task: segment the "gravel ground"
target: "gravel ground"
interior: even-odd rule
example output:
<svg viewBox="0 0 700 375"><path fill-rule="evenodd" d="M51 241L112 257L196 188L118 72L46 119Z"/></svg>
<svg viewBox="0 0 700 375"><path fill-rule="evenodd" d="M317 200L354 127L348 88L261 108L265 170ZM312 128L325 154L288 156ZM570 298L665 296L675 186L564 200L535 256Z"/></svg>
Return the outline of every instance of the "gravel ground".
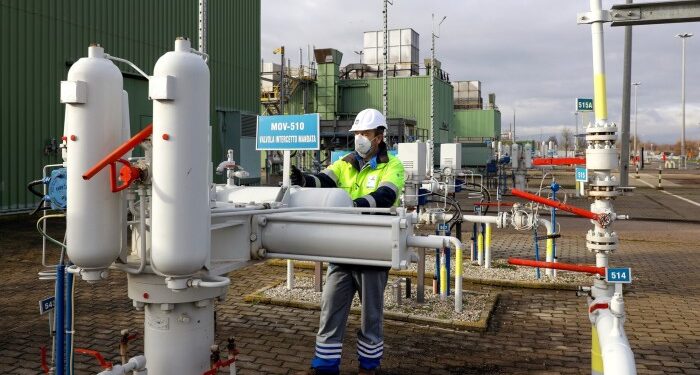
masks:
<svg viewBox="0 0 700 375"><path fill-rule="evenodd" d="M450 296L444 301L440 300L426 284L425 291L425 303L419 304L413 299L403 299L401 306L397 305L396 300L392 293L392 284L399 279L390 276L385 293L385 311L397 312L410 314L420 317L427 317L439 319L454 320L473 322L479 321L483 314L488 314L488 311L484 311L491 296L487 294L464 291L463 296L463 310L460 314L454 311L454 297ZM286 283L282 283L275 287L264 291L264 296L277 299L300 301L312 303L320 303L321 293L313 291L313 277L296 275L295 280L295 288L291 290L286 290ZM353 300L352 307L360 307L359 299L356 294ZM412 282L412 295L415 299L416 291L415 282ZM402 290L406 284L402 283Z"/></svg>
<svg viewBox="0 0 700 375"><path fill-rule="evenodd" d="M592 277L587 274L557 270L557 278L550 278L545 275L545 269L540 269L541 278L537 280L535 268L514 266L508 264L506 259L498 259L492 260L492 267L487 269L482 266L478 266L476 262L472 264L469 259L465 259L463 266L463 273L464 277L475 279L490 280L528 281L529 282L538 281L543 283L556 284L566 284L587 285L592 282ZM426 273L434 271L435 255L426 254ZM453 256L450 261L451 276L454 276L455 264ZM409 267L410 270L417 271L417 263L412 263Z"/></svg>

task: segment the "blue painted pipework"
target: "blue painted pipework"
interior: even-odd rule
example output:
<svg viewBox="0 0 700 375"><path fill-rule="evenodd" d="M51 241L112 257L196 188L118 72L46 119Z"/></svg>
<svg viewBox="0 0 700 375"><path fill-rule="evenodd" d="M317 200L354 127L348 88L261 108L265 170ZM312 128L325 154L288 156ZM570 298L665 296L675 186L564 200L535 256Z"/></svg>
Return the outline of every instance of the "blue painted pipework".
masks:
<svg viewBox="0 0 700 375"><path fill-rule="evenodd" d="M73 361L72 350L73 352L72 340L73 322L72 320L73 316L72 312L73 308L73 300L72 296L73 290L73 274L69 273L65 275L65 325L64 329L65 333L65 374L69 375L73 374Z"/></svg>
<svg viewBox="0 0 700 375"><path fill-rule="evenodd" d="M556 208L552 207L551 210L551 214L552 234L557 233L556 220ZM559 189L560 191L560 185L553 180L550 186L552 193L551 199L556 201L556 194ZM552 238L552 253L553 259L557 259L556 246L556 238Z"/></svg>
<svg viewBox="0 0 700 375"><path fill-rule="evenodd" d="M55 365L56 375L65 375L65 315L65 266L62 264L58 264L56 270L55 299L56 303L55 310L55 322L54 326L56 334L55 335Z"/></svg>

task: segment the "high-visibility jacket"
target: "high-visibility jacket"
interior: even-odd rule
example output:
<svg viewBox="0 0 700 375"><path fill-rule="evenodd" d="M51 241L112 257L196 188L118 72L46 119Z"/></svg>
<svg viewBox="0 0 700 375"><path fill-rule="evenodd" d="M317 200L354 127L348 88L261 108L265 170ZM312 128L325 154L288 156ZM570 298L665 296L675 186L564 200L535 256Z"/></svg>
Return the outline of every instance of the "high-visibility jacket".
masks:
<svg viewBox="0 0 700 375"><path fill-rule="evenodd" d="M306 186L327 187L337 187L346 190L357 207L385 207L398 206L400 202L399 197L403 189L405 181L404 169L400 160L387 152L386 144L382 142L376 155L365 163L356 152L352 152L329 166L318 174L306 176Z"/></svg>

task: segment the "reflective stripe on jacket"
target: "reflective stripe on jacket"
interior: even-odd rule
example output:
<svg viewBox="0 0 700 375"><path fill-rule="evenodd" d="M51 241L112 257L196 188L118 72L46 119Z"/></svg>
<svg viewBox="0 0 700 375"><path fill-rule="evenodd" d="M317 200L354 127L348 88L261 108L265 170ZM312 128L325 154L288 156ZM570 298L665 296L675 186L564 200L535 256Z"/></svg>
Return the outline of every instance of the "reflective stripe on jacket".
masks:
<svg viewBox="0 0 700 375"><path fill-rule="evenodd" d="M369 207L388 206L375 201L374 193L381 188L390 189L394 194L393 206L398 206L400 202L399 197L403 189L405 180L403 165L399 159L387 153L386 145L382 142L379 147L379 151L372 159L361 166L361 159L355 151L334 163L321 173L326 175L335 182L336 186L347 191L353 200L360 198L366 199Z"/></svg>

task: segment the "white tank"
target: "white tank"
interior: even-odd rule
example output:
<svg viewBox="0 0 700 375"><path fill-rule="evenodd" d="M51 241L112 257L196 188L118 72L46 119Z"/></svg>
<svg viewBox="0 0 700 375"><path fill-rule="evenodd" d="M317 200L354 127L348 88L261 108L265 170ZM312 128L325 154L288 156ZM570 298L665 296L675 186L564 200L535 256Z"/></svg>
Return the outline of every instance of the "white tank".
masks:
<svg viewBox="0 0 700 375"><path fill-rule="evenodd" d="M152 261L157 270L170 276L186 277L198 271L205 265L210 249L210 220L208 174L210 146L208 142L210 99L210 73L207 65L200 55L192 53L189 40L178 38L175 42L175 50L167 53L158 60L154 68L154 73L149 82L149 96L153 99L152 236Z"/></svg>
<svg viewBox="0 0 700 375"><path fill-rule="evenodd" d="M511 166L513 169L517 169L519 165L519 157L520 155L519 150L519 146L516 142L511 145Z"/></svg>
<svg viewBox="0 0 700 375"><path fill-rule="evenodd" d="M524 147L523 154L523 159L524 167L527 169L532 168L532 146L530 143L526 143Z"/></svg>
<svg viewBox="0 0 700 375"><path fill-rule="evenodd" d="M104 48L97 45L88 47L88 57L79 59L70 69L66 81L61 82L61 102L66 104L64 130L64 135L67 146L68 203L67 208L67 253L71 261L82 269L82 278L89 281L99 280L105 271L119 255L121 243L121 226L120 195L111 192L108 167L104 169L89 180L83 180L82 175L124 141L122 130L122 92L123 82L121 72L111 61L104 58Z"/></svg>

